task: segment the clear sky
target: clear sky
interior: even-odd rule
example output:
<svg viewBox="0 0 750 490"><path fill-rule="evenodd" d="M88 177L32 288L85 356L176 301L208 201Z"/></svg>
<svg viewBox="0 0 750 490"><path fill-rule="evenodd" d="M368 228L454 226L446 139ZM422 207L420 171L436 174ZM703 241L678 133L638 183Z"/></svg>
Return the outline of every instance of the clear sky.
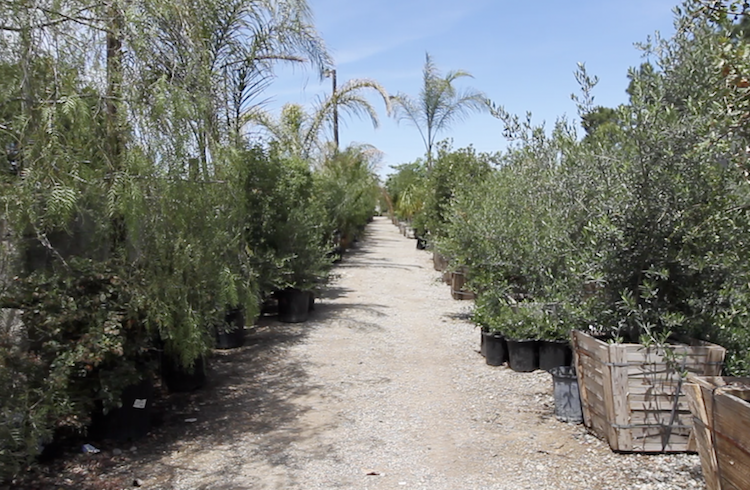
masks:
<svg viewBox="0 0 750 490"><path fill-rule="evenodd" d="M645 59L633 43L644 42L658 30L665 39L674 33L672 9L678 0L540 0L535 2L514 0L308 0L314 12L316 26L335 60L339 85L352 78L374 78L391 94L402 92L415 96L419 92L425 52L429 52L441 71L460 69L470 72L475 78L459 80L458 86L469 86L485 92L491 100L520 115L530 111L536 123L545 121L548 129L560 115L577 120L576 108L569 95L579 90L573 74L578 62L585 62L589 74L598 76L600 81L594 92L596 105L614 106L627 101L627 68L637 66ZM340 123L341 147L353 142L373 144L384 153L380 174L390 173L390 165L411 162L425 154L424 145L415 127L387 117L383 104L373 97L372 102L379 109L381 124L377 130L367 120L347 120ZM309 103L331 91L330 80L321 81L311 69L291 69L281 69L266 95L272 98L266 109L277 111L286 102ZM480 151L494 152L506 148L501 122L488 115L472 115L467 121L456 123L438 139L452 138L454 149L471 145Z"/></svg>

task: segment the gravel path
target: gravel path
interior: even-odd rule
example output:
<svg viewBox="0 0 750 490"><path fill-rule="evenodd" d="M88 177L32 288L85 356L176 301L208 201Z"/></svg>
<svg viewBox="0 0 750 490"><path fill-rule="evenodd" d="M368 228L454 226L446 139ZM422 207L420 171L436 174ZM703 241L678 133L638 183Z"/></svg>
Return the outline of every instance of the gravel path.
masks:
<svg viewBox="0 0 750 490"><path fill-rule="evenodd" d="M111 472L150 489L515 489L705 489L697 455L644 456L615 454L580 426L558 422L553 415L551 378L545 371L522 375L503 367L488 367L478 352L480 333L467 319L471 301L454 301L432 267L431 254L415 249L415 242L402 237L386 218L377 218L368 228L366 237L335 270L337 276L308 323L291 325L263 319L243 348L217 354L211 369L212 386L183 400L151 442L115 458Z"/></svg>

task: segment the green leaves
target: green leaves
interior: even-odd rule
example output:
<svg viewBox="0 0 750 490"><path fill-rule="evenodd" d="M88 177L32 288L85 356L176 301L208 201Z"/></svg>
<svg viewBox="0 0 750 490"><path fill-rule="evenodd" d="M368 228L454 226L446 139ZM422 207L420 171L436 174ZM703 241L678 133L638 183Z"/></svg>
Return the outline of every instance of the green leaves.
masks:
<svg viewBox="0 0 750 490"><path fill-rule="evenodd" d="M473 89L459 89L453 84L460 78L472 77L469 73L462 70L451 71L444 75L440 73L431 56L427 52L423 69L423 82L418 96L414 97L400 93L391 97L395 117L399 120L405 120L416 126L425 145L427 163L428 169L432 163L433 151L438 134L448 129L452 124L465 118L472 112L487 110L487 97L483 93Z"/></svg>

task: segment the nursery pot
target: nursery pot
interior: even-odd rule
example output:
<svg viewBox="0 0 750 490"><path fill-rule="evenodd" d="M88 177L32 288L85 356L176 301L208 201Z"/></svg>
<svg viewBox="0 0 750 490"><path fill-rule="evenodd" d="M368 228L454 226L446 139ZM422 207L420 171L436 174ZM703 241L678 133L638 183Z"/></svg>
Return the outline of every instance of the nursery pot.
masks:
<svg viewBox="0 0 750 490"><path fill-rule="evenodd" d="M484 358L486 355L486 346L485 337L488 332L487 328L486 327L482 327L480 331L480 353Z"/></svg>
<svg viewBox="0 0 750 490"><path fill-rule="evenodd" d="M241 309L237 308L229 310L225 316L225 324L217 328L216 337L216 349L230 349L240 347L244 344L245 336L244 314Z"/></svg>
<svg viewBox="0 0 750 490"><path fill-rule="evenodd" d="M548 370L561 366L569 366L572 361L572 349L568 341L561 341L541 340L539 343L539 368L543 370Z"/></svg>
<svg viewBox="0 0 750 490"><path fill-rule="evenodd" d="M121 407L111 410L105 414L100 410L92 414L92 424L90 430L91 436L97 439L109 439L117 441L134 441L147 435L151 427L151 410L153 402L153 386L150 379L144 379L139 383L126 387L121 394Z"/></svg>
<svg viewBox="0 0 750 490"><path fill-rule="evenodd" d="M162 356L162 378L167 387L170 392L188 392L193 391L203 386L206 380L206 361L203 357L196 359L194 365L190 368L185 368L178 364L177 361L167 356Z"/></svg>
<svg viewBox="0 0 750 490"><path fill-rule="evenodd" d="M578 383L575 368L570 366L559 366L550 369L549 371L553 379L553 390L555 406L555 416L561 421L578 424L583 422L583 416Z"/></svg>
<svg viewBox="0 0 750 490"><path fill-rule="evenodd" d="M534 340L507 340L507 344L509 363L510 368L517 372L531 372L539 368L539 350L538 341Z"/></svg>
<svg viewBox="0 0 750 490"><path fill-rule="evenodd" d="M489 332L483 332L485 351L485 360L487 365L494 366L499 366L508 361L508 351L505 338L499 333Z"/></svg>
<svg viewBox="0 0 750 490"><path fill-rule="evenodd" d="M297 323L304 322L308 319L310 303L310 296L308 292L293 288L289 288L281 291L278 291L276 295L278 300L278 319L283 322L288 323Z"/></svg>
<svg viewBox="0 0 750 490"><path fill-rule="evenodd" d="M315 293L311 291L307 293L309 294L308 302L308 312L314 311L315 309Z"/></svg>

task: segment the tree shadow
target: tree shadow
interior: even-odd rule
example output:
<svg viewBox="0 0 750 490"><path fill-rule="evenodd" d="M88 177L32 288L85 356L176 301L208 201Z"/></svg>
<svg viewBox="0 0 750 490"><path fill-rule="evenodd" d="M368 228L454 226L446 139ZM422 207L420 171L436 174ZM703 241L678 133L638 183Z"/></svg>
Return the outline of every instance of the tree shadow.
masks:
<svg viewBox="0 0 750 490"><path fill-rule="evenodd" d="M258 326L247 330L244 347L229 350L215 351L208 364L206 385L191 393L171 393L157 400L152 410L156 425L146 438L130 442L93 441L103 453L89 456L91 460L110 458L120 460L116 469L110 468L107 473L127 472L131 475L155 476L160 487L171 488L177 483L193 477L200 481L190 488L233 488L232 483L248 457L265 461L271 465L288 465L290 443L303 441L329 429L330 425L314 427L299 427L298 420L312 408L297 402L316 391L322 392L324 387L311 381L305 363L289 358L286 354L290 348L306 339L319 325L312 321L299 324L283 324L270 317L261 319ZM78 482L73 487L61 482L55 488L94 489ZM320 447L313 456L325 459L332 448ZM212 465L199 464L206 452L212 460ZM124 448L124 454L112 457L114 448ZM131 453L127 449L135 445L138 451ZM195 468L192 456L196 456Z"/></svg>

